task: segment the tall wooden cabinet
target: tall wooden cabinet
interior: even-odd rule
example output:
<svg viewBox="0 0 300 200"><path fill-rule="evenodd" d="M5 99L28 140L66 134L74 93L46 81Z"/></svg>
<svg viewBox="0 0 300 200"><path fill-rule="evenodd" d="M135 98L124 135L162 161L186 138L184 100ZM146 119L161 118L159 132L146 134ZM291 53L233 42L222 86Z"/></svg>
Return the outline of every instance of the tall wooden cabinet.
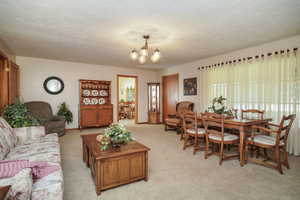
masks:
<svg viewBox="0 0 300 200"><path fill-rule="evenodd" d="M6 105L14 103L19 99L19 93L20 95L19 86L19 66L14 63L8 59L5 55L0 52L0 116L3 111Z"/></svg>
<svg viewBox="0 0 300 200"><path fill-rule="evenodd" d="M81 129L87 127L94 127L109 126L113 121L113 106L111 103L111 81L88 80L79 80L79 87L80 91L79 92L80 96L79 113L79 128Z"/></svg>

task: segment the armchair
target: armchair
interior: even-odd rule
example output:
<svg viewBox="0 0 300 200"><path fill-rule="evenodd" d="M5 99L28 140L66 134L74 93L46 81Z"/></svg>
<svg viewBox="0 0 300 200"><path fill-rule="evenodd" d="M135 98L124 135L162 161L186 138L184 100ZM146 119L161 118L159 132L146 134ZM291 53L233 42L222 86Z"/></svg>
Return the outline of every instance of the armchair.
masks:
<svg viewBox="0 0 300 200"><path fill-rule="evenodd" d="M65 121L64 117L60 116L54 116L51 107L49 103L38 101L34 101L30 102L24 103L29 111L35 118L39 120L40 124L44 126L46 131L46 134L52 133L56 133L60 136L64 135L65 133Z"/></svg>
<svg viewBox="0 0 300 200"><path fill-rule="evenodd" d="M174 115L168 115L168 116L165 120L165 131L167 131L171 129L177 131L177 133L182 133L182 117L186 112L193 111L194 105L194 103L187 101L181 101L183 102L178 102L176 105L176 114Z"/></svg>
<svg viewBox="0 0 300 200"><path fill-rule="evenodd" d="M283 116L280 125L269 123L268 128L259 126L252 126L252 130L258 130L261 132L252 132L252 136L247 139L246 144L246 161L248 160L252 162L266 166L271 167L278 170L280 174L283 174L282 168L282 164L289 169L288 156L287 149L286 151L289 132L297 115L293 114L288 116ZM265 149L271 149L275 150L275 160L272 160L275 164L268 162L267 161L272 159L270 159L267 155L265 150L265 155L266 159L262 161L257 159L248 157L248 150L249 146L253 146ZM281 155L283 153L283 160L282 162Z"/></svg>

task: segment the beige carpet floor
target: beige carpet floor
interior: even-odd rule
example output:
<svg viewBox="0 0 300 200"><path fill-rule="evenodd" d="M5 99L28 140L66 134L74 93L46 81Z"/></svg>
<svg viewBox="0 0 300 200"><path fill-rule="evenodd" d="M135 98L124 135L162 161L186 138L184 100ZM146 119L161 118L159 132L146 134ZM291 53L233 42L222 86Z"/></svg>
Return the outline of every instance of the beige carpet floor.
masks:
<svg viewBox="0 0 300 200"><path fill-rule="evenodd" d="M291 167L290 171L284 168L284 175L280 175L277 171L272 169L250 163L243 167L239 167L239 163L236 159L225 161L220 167L218 164L218 157L212 156L204 161L204 152L199 152L195 155L192 154L192 148L182 151L182 143L179 138L173 131L165 132L162 125L130 125L129 123L128 128L132 131L134 138L152 149L149 153L149 182L141 181L107 190L97 197L91 176L90 171L82 161L82 150L80 134L84 134L100 132L100 129L89 129L81 132L77 131L72 131L60 138L61 146L63 170L64 174L64 200L71 200L158 200L201 200L216 199L221 200L256 199L285 200L300 199L300 157L291 156L289 159Z"/></svg>

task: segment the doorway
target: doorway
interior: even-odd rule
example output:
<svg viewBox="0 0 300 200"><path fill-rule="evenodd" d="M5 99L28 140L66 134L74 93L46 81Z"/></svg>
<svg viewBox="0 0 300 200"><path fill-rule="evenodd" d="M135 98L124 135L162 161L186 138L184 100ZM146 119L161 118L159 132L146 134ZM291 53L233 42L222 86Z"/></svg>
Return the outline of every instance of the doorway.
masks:
<svg viewBox="0 0 300 200"><path fill-rule="evenodd" d="M169 116L167 115L172 115L176 114L176 104L178 101L179 93L178 89L179 83L178 78L178 74L175 74L171 75L163 76L162 78L163 96L162 94L163 102L163 122L165 122L165 119Z"/></svg>
<svg viewBox="0 0 300 200"><path fill-rule="evenodd" d="M127 125L131 124L138 123L138 78L137 76L125 75L117 75L117 113L118 121L123 124Z"/></svg>

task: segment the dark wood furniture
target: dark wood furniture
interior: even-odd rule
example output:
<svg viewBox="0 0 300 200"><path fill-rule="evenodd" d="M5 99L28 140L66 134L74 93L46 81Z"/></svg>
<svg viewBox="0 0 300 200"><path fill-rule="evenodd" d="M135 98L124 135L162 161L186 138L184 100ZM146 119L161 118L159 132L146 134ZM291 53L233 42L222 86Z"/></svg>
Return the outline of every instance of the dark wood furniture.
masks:
<svg viewBox="0 0 300 200"><path fill-rule="evenodd" d="M0 200L4 200L11 186L9 185L7 186L1 186L0 189Z"/></svg>
<svg viewBox="0 0 300 200"><path fill-rule="evenodd" d="M219 114L209 113L205 112L202 116L203 123L205 127L206 146L205 153L205 159L207 159L210 155L214 154L219 156L219 165L221 165L223 161L234 157L238 157L239 155L240 154L226 155L225 156L224 149L224 145L228 145L237 144L239 143L239 137L233 134L227 133L225 131L225 119L229 119L223 115ZM220 146L219 150L221 151L217 152L214 152L213 147L210 153L209 150L210 143L218 144Z"/></svg>
<svg viewBox="0 0 300 200"><path fill-rule="evenodd" d="M155 124L156 124L160 123L160 83L148 83L148 123Z"/></svg>
<svg viewBox="0 0 300 200"><path fill-rule="evenodd" d="M264 111L259 110L255 109L248 109L246 110L241 110L241 118L244 119L249 119L247 120L256 119L262 119L260 120L264 119ZM256 115L256 117L255 118L247 116L247 114Z"/></svg>
<svg viewBox="0 0 300 200"><path fill-rule="evenodd" d="M273 129L260 126L253 126L253 130L260 130L260 132L253 132L246 142L246 159L255 163L274 168L278 170L280 174L283 174L282 168L282 164L289 169L288 156L287 150L286 152L288 135L294 120L295 120L296 116L297 115L293 114L288 116L283 116L283 117L279 125L268 123L268 127L273 127ZM265 154L266 157L265 160L260 160L253 158L248 158L248 150L249 146L253 146L258 147L265 149L275 149L275 165L270 163L266 161L272 160ZM284 157L283 162L281 158L281 153L283 153ZM276 133L275 137L271 136L272 133Z"/></svg>
<svg viewBox="0 0 300 200"><path fill-rule="evenodd" d="M0 115L3 111L3 108L7 105L14 103L19 99L19 93L20 95L19 86L20 83L19 78L19 66L17 65L13 62L4 54L0 52Z"/></svg>
<svg viewBox="0 0 300 200"><path fill-rule="evenodd" d="M176 130L177 132L178 133L183 134L182 125L182 116L184 113L193 111L194 105L194 103L187 101L181 101L183 102L178 102L176 105L176 113L173 115L168 115L168 116L165 120L165 131L172 130Z"/></svg>
<svg viewBox="0 0 300 200"><path fill-rule="evenodd" d="M99 143L95 138L100 134L90 134L86 135L81 135L82 140L83 156L83 160L86 164L91 170L91 174L93 179L96 186L96 191L99 196L101 191L114 187L125 184L140 180L148 181L148 152L150 149L136 141L132 141L125 145L122 145L119 151L109 150L105 151L101 151Z"/></svg>
<svg viewBox="0 0 300 200"><path fill-rule="evenodd" d="M183 136L184 142L183 149L184 151L187 147L192 146L194 147L193 153L194 155L197 151L201 150L200 145L201 138L205 144L205 129L200 127L202 124L202 120L198 120L197 115L197 113L193 112L188 112L183 115Z"/></svg>
<svg viewBox="0 0 300 200"><path fill-rule="evenodd" d="M79 80L79 86L80 92L79 90L80 97L79 102L79 128L81 129L87 127L94 127L109 126L113 121L113 106L111 103L111 81L87 80Z"/></svg>

